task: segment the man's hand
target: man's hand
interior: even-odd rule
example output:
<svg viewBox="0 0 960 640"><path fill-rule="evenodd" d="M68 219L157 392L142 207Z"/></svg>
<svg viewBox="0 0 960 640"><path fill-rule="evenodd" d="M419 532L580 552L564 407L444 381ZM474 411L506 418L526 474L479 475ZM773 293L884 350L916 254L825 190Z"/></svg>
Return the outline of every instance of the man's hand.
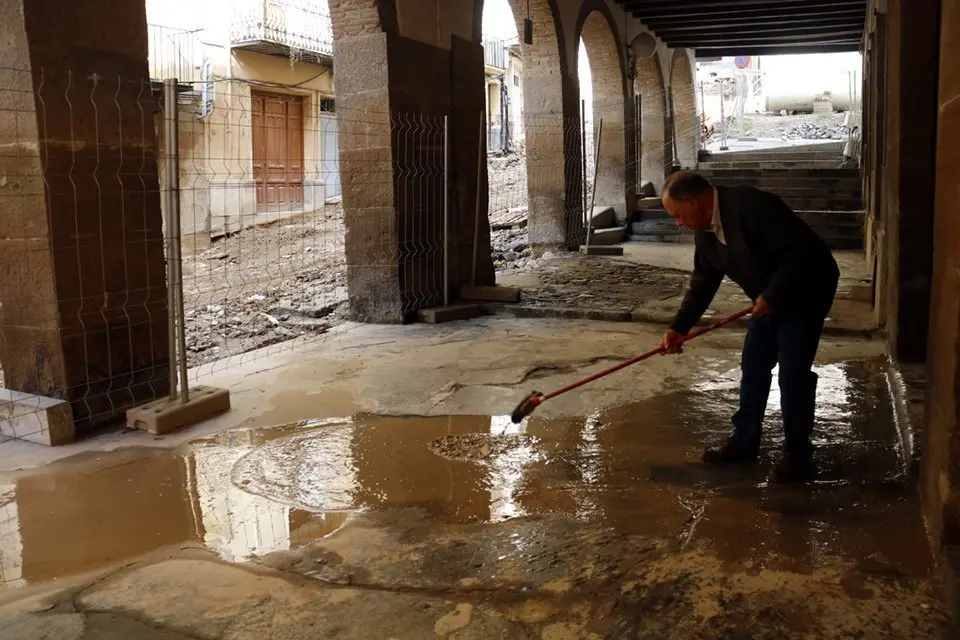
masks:
<svg viewBox="0 0 960 640"><path fill-rule="evenodd" d="M757 299L751 313L755 316L773 315L774 310L764 298L761 294Z"/></svg>
<svg viewBox="0 0 960 640"><path fill-rule="evenodd" d="M666 354L676 354L682 352L682 346L679 342L683 336L678 332L672 329L669 329L661 340L660 347L664 349Z"/></svg>

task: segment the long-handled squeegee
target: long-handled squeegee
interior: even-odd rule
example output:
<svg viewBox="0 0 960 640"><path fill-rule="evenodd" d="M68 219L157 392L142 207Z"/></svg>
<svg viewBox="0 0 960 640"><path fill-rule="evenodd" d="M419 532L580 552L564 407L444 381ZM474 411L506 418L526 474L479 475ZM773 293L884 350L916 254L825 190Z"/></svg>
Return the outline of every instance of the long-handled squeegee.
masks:
<svg viewBox="0 0 960 640"><path fill-rule="evenodd" d="M516 408L511 415L512 423L519 423L533 412L538 406L544 402L644 360L652 356L666 352L667 348L662 346L632 358L546 395L535 391L526 397ZM675 344L679 346L689 341L746 316L752 312L751 307L721 319L707 326L697 330L679 339Z"/></svg>

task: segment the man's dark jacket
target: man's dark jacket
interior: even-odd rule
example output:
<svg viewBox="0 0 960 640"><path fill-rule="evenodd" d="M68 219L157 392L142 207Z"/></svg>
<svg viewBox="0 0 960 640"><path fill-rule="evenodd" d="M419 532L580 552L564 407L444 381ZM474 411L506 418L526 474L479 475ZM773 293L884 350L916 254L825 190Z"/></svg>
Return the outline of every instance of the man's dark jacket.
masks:
<svg viewBox="0 0 960 640"><path fill-rule="evenodd" d="M819 309L826 315L832 302L839 276L837 263L823 240L776 195L748 186L726 187L718 185L719 211L726 247L711 230L696 232L694 270L689 289L671 328L682 334L688 333L709 306L724 276L736 282L754 302L761 294L777 314L790 314L807 309Z"/></svg>

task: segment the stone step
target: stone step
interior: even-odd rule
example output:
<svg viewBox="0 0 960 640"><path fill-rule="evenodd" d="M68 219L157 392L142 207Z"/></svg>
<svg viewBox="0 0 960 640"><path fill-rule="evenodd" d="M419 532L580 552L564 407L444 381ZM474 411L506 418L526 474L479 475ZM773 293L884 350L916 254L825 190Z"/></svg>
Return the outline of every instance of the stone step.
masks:
<svg viewBox="0 0 960 640"><path fill-rule="evenodd" d="M832 140L824 142L808 141L773 147L765 147L722 152L714 152L707 150L698 151L698 158L703 159L713 157L735 159L758 156L780 158L787 158L799 156L841 154L847 140Z"/></svg>
<svg viewBox="0 0 960 640"><path fill-rule="evenodd" d="M616 214L614 208L610 206L595 206L593 209L591 223L593 229L604 229L616 226Z"/></svg>
<svg viewBox="0 0 960 640"><path fill-rule="evenodd" d="M653 208L655 209L662 208L662 199L659 197L646 197L638 196L636 204L636 209L648 209Z"/></svg>
<svg viewBox="0 0 960 640"><path fill-rule="evenodd" d="M666 219L640 220L633 221L630 226L630 233L633 235L676 235L684 233L673 219L668 218Z"/></svg>
<svg viewBox="0 0 960 640"><path fill-rule="evenodd" d="M863 206L862 200L858 198L790 198L782 198L788 206L795 211L814 210L823 210L849 212L862 210Z"/></svg>
<svg viewBox="0 0 960 640"><path fill-rule="evenodd" d="M615 227L599 229L594 229L591 234L590 245L606 246L620 244L626 239L627 233L627 227Z"/></svg>
<svg viewBox="0 0 960 640"><path fill-rule="evenodd" d="M809 210L796 212L833 250L859 250L863 248L864 214L863 210L843 211ZM687 230L680 229L665 211L646 210L641 212L636 212L633 220L630 225L629 241L640 242L692 242L694 234Z"/></svg>
<svg viewBox="0 0 960 640"><path fill-rule="evenodd" d="M696 241L693 233L686 233L684 234L665 235L643 234L630 234L627 241L631 242L656 243L681 244L692 244Z"/></svg>
<svg viewBox="0 0 960 640"><path fill-rule="evenodd" d="M715 168L709 167L703 168L701 172L713 175L732 174L738 174L758 176L795 175L833 175L839 177L853 175L859 175L859 170L855 167L784 167L763 165L756 167L749 167L739 166L727 168Z"/></svg>
<svg viewBox="0 0 960 640"><path fill-rule="evenodd" d="M819 178L799 179L792 178L758 179L747 177L723 177L719 178L710 178L711 182L716 185L732 186L749 185L762 189L773 190L790 190L794 191L805 189L822 192L826 191L842 193L851 193L859 195L861 191L861 184L859 180Z"/></svg>
<svg viewBox="0 0 960 640"><path fill-rule="evenodd" d="M838 157L834 160L820 160L800 159L789 161L779 161L775 162L761 159L748 161L708 160L701 160L698 164L698 171L713 169L791 169L810 169L814 170L842 168L842 158Z"/></svg>

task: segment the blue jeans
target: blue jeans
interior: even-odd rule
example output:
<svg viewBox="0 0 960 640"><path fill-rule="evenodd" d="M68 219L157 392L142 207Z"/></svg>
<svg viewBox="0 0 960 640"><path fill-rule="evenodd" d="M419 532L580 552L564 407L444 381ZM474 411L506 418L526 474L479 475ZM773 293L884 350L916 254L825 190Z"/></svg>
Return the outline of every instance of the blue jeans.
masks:
<svg viewBox="0 0 960 640"><path fill-rule="evenodd" d="M814 306L803 311L781 316L776 315L751 318L742 353L739 409L732 418L734 443L741 449L755 449L759 447L765 411L772 381L772 369L779 363L779 381L786 453L808 460L813 450L810 440L814 423L816 390L818 377L812 370L826 316L830 308L828 304Z"/></svg>

